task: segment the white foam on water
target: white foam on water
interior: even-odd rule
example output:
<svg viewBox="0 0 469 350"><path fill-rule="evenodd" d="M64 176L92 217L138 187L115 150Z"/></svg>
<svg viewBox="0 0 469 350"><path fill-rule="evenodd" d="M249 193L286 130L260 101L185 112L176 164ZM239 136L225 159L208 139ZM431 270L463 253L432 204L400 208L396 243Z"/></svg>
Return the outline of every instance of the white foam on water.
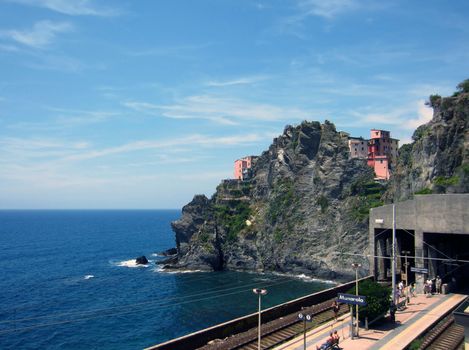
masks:
<svg viewBox="0 0 469 350"><path fill-rule="evenodd" d="M135 259L129 259L131 260L127 260L121 261L116 263L116 266L134 268L143 267L147 267L150 265L148 264L137 264Z"/></svg>
<svg viewBox="0 0 469 350"><path fill-rule="evenodd" d="M259 282L267 282L271 280L268 278L264 278L258 277L260 278L254 278L254 281Z"/></svg>
<svg viewBox="0 0 469 350"><path fill-rule="evenodd" d="M93 275L85 275L84 278L86 280L96 277Z"/></svg>
<svg viewBox="0 0 469 350"><path fill-rule="evenodd" d="M156 272L161 273L159 272L164 272L163 266L157 265L156 265L154 269L151 271Z"/></svg>
<svg viewBox="0 0 469 350"><path fill-rule="evenodd" d="M318 282L323 283L336 285L337 283L336 281L320 279L316 278L303 274L296 274L298 275L283 273L273 272L274 276L275 275L286 277L290 277L293 278L300 279L305 282Z"/></svg>
<svg viewBox="0 0 469 350"><path fill-rule="evenodd" d="M208 272L210 271L198 270L178 270L174 269L172 270L168 270L164 269L166 270L162 270L163 272L171 274L180 274L193 273Z"/></svg>

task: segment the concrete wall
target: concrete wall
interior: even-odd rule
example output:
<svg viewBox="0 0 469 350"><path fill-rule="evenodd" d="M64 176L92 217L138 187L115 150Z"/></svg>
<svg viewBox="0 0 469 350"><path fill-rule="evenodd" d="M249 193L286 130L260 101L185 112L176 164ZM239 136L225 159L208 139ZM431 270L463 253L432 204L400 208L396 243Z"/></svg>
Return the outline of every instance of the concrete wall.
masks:
<svg viewBox="0 0 469 350"><path fill-rule="evenodd" d="M396 212L396 229L414 230L415 262L416 267L424 267L424 244L423 246L424 233L445 233L469 235L469 194L437 194L433 195L416 195L414 199L395 204ZM370 251L376 253L375 229L392 229L393 222L392 215L392 205L386 205L380 207L371 209L369 221L369 237ZM370 257L370 272L375 276L377 272L377 267L375 263L377 259ZM422 289L423 275L416 275L418 292ZM377 223L376 220L382 220L382 223Z"/></svg>
<svg viewBox="0 0 469 350"><path fill-rule="evenodd" d="M396 228L426 232L433 232L463 234L469 234L469 194L442 194L438 195L416 195L415 199L396 203ZM381 207L370 209L370 237L371 238L375 228L392 228L392 205L386 205ZM384 219L383 224L376 224L375 219Z"/></svg>
<svg viewBox="0 0 469 350"><path fill-rule="evenodd" d="M246 331L257 326L258 318L258 312L204 329L182 337L178 338L148 348L145 350L189 350L199 348L206 344L211 340L218 339L222 339L231 335ZM296 299L262 311L262 322L265 323L292 313L300 311L302 307L318 304L336 297L338 292L345 292L355 285L355 280L347 283L300 298ZM360 280L372 279L372 276L368 276Z"/></svg>

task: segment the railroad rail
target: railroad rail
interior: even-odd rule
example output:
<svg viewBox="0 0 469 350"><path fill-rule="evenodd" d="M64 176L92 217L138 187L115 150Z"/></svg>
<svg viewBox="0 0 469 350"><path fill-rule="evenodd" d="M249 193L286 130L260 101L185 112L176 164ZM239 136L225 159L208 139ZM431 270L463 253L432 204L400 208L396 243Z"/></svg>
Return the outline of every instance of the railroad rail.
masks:
<svg viewBox="0 0 469 350"><path fill-rule="evenodd" d="M455 322L453 314L449 314L424 336L424 340L418 350L451 350L464 349L464 327L457 324Z"/></svg>
<svg viewBox="0 0 469 350"><path fill-rule="evenodd" d="M293 313L262 325L262 349L270 349L303 333L304 329L303 321L298 319L298 313ZM202 347L197 350L257 350L257 339L258 331L257 327L244 332L234 335L223 340L217 339ZM310 307L304 308L302 312L312 314L313 318L312 322L306 322L306 329L307 331L333 319L334 315L331 305L333 299L321 303ZM339 315L345 314L350 310L347 304L340 304Z"/></svg>

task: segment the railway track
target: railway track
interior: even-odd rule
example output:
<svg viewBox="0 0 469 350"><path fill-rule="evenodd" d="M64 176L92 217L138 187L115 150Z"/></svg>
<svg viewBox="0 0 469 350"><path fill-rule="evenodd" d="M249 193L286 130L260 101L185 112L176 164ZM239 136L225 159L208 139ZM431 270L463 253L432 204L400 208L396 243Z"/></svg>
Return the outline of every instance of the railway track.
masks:
<svg viewBox="0 0 469 350"><path fill-rule="evenodd" d="M424 340L418 350L453 350L464 349L464 327L456 324L454 320L454 316L450 314L441 321L430 331L425 335Z"/></svg>
<svg viewBox="0 0 469 350"><path fill-rule="evenodd" d="M304 323L298 319L298 313L293 313L262 325L262 337L261 342L263 350L270 349L303 333L304 329ZM257 350L258 346L257 341L257 336L258 332L257 327L244 332L236 334L224 340L215 341L200 348L197 350ZM331 307L332 299L305 309L301 312L313 314L313 322L306 322L306 329L308 330L316 327L321 324L333 319L334 315ZM347 304L340 305L339 316L350 311Z"/></svg>

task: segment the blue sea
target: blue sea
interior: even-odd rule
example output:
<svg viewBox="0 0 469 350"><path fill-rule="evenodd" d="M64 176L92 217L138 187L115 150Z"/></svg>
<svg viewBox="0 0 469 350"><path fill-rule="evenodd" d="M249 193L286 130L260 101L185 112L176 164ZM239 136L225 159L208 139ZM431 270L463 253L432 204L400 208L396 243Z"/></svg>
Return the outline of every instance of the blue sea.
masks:
<svg viewBox="0 0 469 350"><path fill-rule="evenodd" d="M176 273L163 272L153 263L161 258L156 254L175 245L170 223L181 215L179 210L41 210L35 211L9 210L0 212L0 349L141 349L257 310L257 297L251 292L254 287L266 287L270 293L263 299L263 306L267 307L329 287L329 284L278 275L234 272L198 272ZM136 267L133 259L144 254L151 262L145 267Z"/></svg>

